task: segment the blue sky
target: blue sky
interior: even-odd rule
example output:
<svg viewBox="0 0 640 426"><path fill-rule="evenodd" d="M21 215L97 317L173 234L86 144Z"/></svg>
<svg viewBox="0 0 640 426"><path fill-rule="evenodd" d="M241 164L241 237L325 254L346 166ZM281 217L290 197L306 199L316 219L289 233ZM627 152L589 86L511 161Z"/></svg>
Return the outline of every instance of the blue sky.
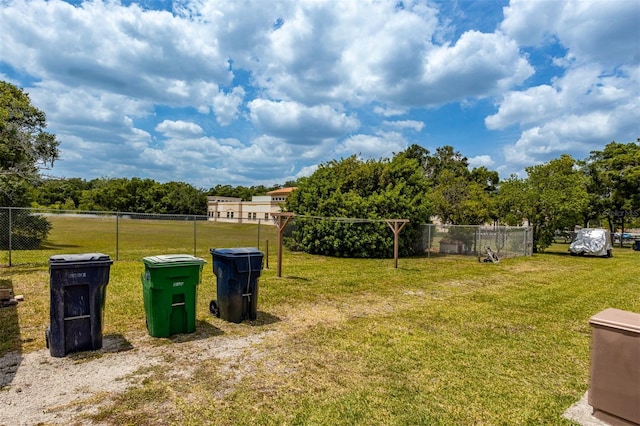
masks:
<svg viewBox="0 0 640 426"><path fill-rule="evenodd" d="M46 174L59 177L136 177L187 182L195 186L279 184L312 173L319 164L356 154L364 159L390 157L414 143L431 150L449 144L468 158L471 165L497 170L503 178L566 153L580 160L612 141L631 142L640 137L640 0L431 1L303 0L83 2L0 0L0 78L27 90L34 105L46 112L49 128L60 141L60 158Z"/></svg>

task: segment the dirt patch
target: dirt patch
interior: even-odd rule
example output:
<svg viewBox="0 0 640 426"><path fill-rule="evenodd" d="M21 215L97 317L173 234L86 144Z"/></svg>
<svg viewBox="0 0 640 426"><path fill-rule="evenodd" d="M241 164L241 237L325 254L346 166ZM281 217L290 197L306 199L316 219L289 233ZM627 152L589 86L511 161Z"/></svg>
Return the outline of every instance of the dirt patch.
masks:
<svg viewBox="0 0 640 426"><path fill-rule="evenodd" d="M146 335L130 336L104 335L102 350L71 354L61 358L52 357L47 348L24 354L10 353L0 358L0 426L47 424L87 424L86 415L96 413L117 395L132 387L140 386L143 380L153 374L153 367L161 367L171 378L189 381L203 361L214 359L219 362L220 373L231 375L226 382L229 389L219 389L221 397L232 391L233 387L260 362L280 364L282 360L277 356L287 351L291 340L297 335L319 325L332 327L354 318L389 314L405 305L412 306L418 300L429 300L421 291L406 289L399 292L400 299L392 303L373 294L364 294L340 302L328 300L298 308L281 306L278 321L267 321L267 329L248 327L231 327L221 323L213 336L210 331L175 336L170 339L156 339ZM272 318L269 314L261 313L263 318Z"/></svg>
<svg viewBox="0 0 640 426"><path fill-rule="evenodd" d="M234 363L249 348L260 342L270 331L242 337L216 336L203 339L157 345L148 335L139 337L132 343L119 336L104 336L102 350L68 355L63 358L51 357L48 350L44 349L26 354L11 353L0 358L0 425L71 424L81 416L96 412L99 407L94 401L88 402L95 396L102 393L112 394L122 392L128 388L139 384L148 375L149 367L173 365L175 376L189 377L201 360L216 358L222 362Z"/></svg>

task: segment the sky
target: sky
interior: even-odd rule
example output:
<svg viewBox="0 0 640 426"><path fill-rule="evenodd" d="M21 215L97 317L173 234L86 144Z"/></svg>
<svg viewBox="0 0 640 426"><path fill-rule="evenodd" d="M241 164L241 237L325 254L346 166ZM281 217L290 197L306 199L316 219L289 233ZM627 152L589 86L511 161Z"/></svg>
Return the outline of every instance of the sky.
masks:
<svg viewBox="0 0 640 426"><path fill-rule="evenodd" d="M44 175L59 177L102 178L150 178L159 182L180 181L205 189L218 185L275 185L309 175L321 164L355 155L365 160L388 158L416 143L432 152L448 144L467 158L471 167L483 166L498 171L503 180L513 174L526 177L525 168L568 154L582 160L611 141L634 142L640 137L640 0L390 0L200 0L83 1L0 0L0 78L26 90L34 106L46 113L48 128L59 140L60 157Z"/></svg>

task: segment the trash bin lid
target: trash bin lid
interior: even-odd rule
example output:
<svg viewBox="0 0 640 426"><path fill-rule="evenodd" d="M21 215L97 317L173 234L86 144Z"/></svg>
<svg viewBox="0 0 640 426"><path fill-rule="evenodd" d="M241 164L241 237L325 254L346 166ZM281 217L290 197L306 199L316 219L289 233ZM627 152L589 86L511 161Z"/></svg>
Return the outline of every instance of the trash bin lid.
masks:
<svg viewBox="0 0 640 426"><path fill-rule="evenodd" d="M591 317L589 322L592 326L596 325L608 327L616 329L623 330L637 334L640 334L640 314L613 308L608 308Z"/></svg>
<svg viewBox="0 0 640 426"><path fill-rule="evenodd" d="M81 254L62 254L51 256L49 259L50 268L65 268L71 265L89 266L92 262L101 265L112 264L113 262L108 255L101 253L83 253Z"/></svg>
<svg viewBox="0 0 640 426"><path fill-rule="evenodd" d="M213 255L227 257L233 257L240 256L245 257L253 255L258 255L263 256L262 252L256 248L252 247L245 247L243 248L230 248L210 249L210 253Z"/></svg>
<svg viewBox="0 0 640 426"><path fill-rule="evenodd" d="M189 255L183 254L171 254L169 255L160 255L144 257L142 260L147 267L155 268L166 267L183 266L202 265L207 262L204 259Z"/></svg>

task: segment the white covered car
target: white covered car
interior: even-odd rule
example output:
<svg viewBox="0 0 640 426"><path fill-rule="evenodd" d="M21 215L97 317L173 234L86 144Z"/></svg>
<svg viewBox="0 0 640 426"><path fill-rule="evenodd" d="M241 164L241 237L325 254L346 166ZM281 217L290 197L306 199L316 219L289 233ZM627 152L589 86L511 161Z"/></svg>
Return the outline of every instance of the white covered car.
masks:
<svg viewBox="0 0 640 426"><path fill-rule="evenodd" d="M583 228L577 232L575 239L570 244L569 250L572 255L590 255L597 256L612 257L612 245L609 231L601 228Z"/></svg>

